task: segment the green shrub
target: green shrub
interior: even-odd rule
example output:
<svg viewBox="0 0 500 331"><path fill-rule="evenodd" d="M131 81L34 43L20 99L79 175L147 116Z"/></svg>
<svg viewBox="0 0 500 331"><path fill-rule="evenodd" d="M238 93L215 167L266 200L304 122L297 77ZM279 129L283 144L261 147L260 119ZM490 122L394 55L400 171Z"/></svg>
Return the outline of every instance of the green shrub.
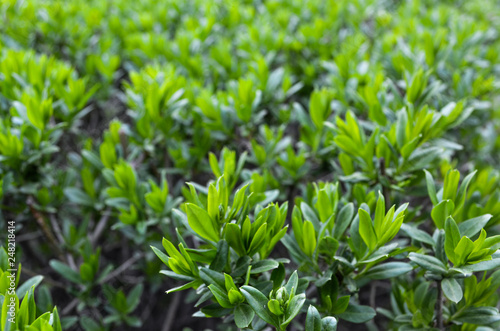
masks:
<svg viewBox="0 0 500 331"><path fill-rule="evenodd" d="M500 329L499 299L500 275L500 173L498 167L500 151L500 9L494 0L452 2L359 0L353 1L172 1L33 1L5 0L0 5L0 191L2 235L7 248L0 250L0 330L110 330L134 328L172 330L179 329L256 330L423 330L483 331ZM17 322L8 322L9 302L14 302ZM13 276L16 292L9 291Z"/></svg>

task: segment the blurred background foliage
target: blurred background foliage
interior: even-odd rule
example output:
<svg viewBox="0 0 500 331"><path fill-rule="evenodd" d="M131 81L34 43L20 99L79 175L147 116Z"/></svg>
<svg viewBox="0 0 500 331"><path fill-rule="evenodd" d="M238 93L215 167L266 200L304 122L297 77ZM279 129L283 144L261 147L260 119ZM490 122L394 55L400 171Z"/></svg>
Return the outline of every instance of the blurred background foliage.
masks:
<svg viewBox="0 0 500 331"><path fill-rule="evenodd" d="M387 206L408 204L399 240L413 240L400 246L415 253L423 242L410 234L418 224L426 234L444 228L448 215L458 223L490 214L484 225L489 236L497 234L500 221L500 38L500 5L496 0L444 1L356 0L352 1L197 1L5 0L0 3L0 184L2 237L9 221L16 220L17 256L23 266L23 282L42 274L35 291L22 294L37 297L37 316L57 306L64 330L110 330L137 327L148 330L174 330L184 327L232 330L216 320L193 319L195 294L184 297L163 294L180 283L159 273L163 266L149 246L160 247L163 236L177 245L183 236L191 247L199 245L185 214L190 203L204 209L211 190L225 190L226 198L245 186L252 219L271 202L287 217L275 230L289 224L294 227L273 250L259 252L261 258L292 258L288 270L298 270L313 283L330 275L322 264L332 265L332 255L322 262L299 232L318 231L307 224L315 218L322 224L343 208L375 212L379 192ZM419 309L417 294L430 284L417 284L409 278L381 282L376 306L384 309L367 327L382 330L410 325L424 329L433 326L433 310ZM364 246L347 242L357 234L345 234L348 224L334 240L351 249L350 258L359 260L386 242L370 242L364 234ZM343 283L361 305L372 305L371 288L361 281L355 285ZM317 294L326 315L338 315L337 306L326 298L325 288ZM476 170L465 192L457 192L459 179ZM252 248L229 244L240 256L255 253ZM465 321L457 330L474 330L478 327ZM448 190L431 194L434 181ZM394 317L403 314L413 315L413 322ZM231 207L218 192L222 207ZM487 281L479 277L470 288ZM487 304L496 307L497 298Z"/></svg>

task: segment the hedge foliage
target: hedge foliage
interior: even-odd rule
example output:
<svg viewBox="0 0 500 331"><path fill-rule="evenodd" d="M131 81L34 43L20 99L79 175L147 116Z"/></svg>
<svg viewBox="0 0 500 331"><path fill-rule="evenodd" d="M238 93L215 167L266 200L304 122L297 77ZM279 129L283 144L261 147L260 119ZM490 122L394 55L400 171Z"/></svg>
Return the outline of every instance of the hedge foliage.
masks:
<svg viewBox="0 0 500 331"><path fill-rule="evenodd" d="M105 1L5 0L0 3L0 191L3 247L0 251L0 330L165 330L270 330L422 330L483 331L499 329L500 245L500 6L496 0L443 1L417 0L329 0ZM15 293L8 291L13 258L18 269ZM11 300L17 317L14 323L7 318ZM7 241L15 235L16 249Z"/></svg>

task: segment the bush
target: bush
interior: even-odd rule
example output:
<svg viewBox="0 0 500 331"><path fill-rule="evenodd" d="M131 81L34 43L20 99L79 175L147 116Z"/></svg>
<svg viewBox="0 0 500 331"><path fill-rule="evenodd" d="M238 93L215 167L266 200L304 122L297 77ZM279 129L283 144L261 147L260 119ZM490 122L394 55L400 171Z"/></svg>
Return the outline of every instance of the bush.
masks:
<svg viewBox="0 0 500 331"><path fill-rule="evenodd" d="M29 1L5 0L0 7L0 191L3 247L0 251L0 330L185 330L408 330L499 330L500 225L500 111L500 9L494 0L446 1L246 1Z"/></svg>

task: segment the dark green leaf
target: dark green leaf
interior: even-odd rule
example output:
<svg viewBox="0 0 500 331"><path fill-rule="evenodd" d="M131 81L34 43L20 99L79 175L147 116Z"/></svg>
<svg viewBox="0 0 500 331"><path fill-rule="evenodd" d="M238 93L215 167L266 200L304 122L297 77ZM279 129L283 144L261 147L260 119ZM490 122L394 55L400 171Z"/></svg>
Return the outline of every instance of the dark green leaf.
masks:
<svg viewBox="0 0 500 331"><path fill-rule="evenodd" d="M249 325L252 321L255 315L254 311L249 305L245 304L240 304L234 308L234 316L235 322L238 328L245 328L249 326Z"/></svg>
<svg viewBox="0 0 500 331"><path fill-rule="evenodd" d="M338 317L347 321L354 323L363 323L367 322L375 317L376 313L371 307L359 305L350 304L344 312L338 315Z"/></svg>
<svg viewBox="0 0 500 331"><path fill-rule="evenodd" d="M399 276L408 272L414 268L410 264L402 262L389 262L370 268L369 271L364 276L373 279L382 279L393 278Z"/></svg>
<svg viewBox="0 0 500 331"><path fill-rule="evenodd" d="M254 287L248 286L242 286L240 289L242 293L245 297L248 303L253 309L258 316L267 323L274 326L278 326L278 322L274 316L270 312L267 307L267 303L268 301L267 297Z"/></svg>

